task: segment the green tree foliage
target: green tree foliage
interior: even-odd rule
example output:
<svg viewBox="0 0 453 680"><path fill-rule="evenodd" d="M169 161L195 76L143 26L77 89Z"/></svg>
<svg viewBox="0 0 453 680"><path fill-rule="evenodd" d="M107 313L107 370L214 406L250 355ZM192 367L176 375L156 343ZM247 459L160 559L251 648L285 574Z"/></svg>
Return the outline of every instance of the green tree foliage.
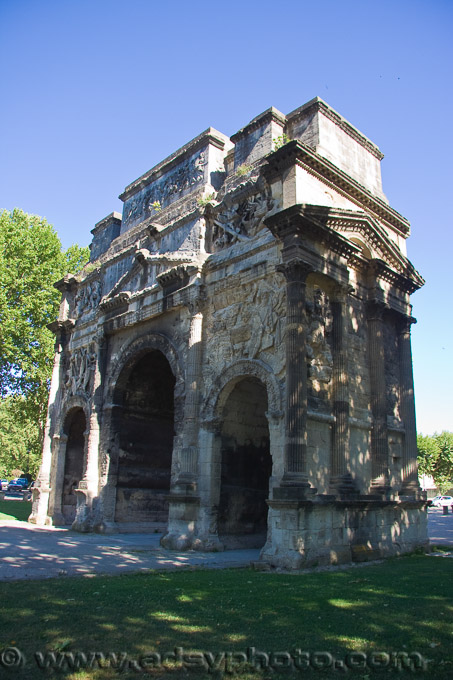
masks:
<svg viewBox="0 0 453 680"><path fill-rule="evenodd" d="M75 245L64 251L58 236L53 227L45 219L16 210L0 212L0 390L2 418L1 425L4 438L9 431L10 443L16 441L15 447L6 455L3 444L0 456L7 455L15 456L27 449L24 455L40 451L46 414L49 384L52 368L54 349L54 337L46 326L57 317L60 295L53 284L67 272L78 273L88 260L89 250ZM20 426L24 434L19 445L16 425ZM38 428L38 437L33 434L34 428Z"/></svg>
<svg viewBox="0 0 453 680"><path fill-rule="evenodd" d="M419 468L420 472L432 476L436 485L442 494L453 486L453 433L444 431L439 434L435 433L433 436L418 435L417 439L418 457Z"/></svg>
<svg viewBox="0 0 453 680"><path fill-rule="evenodd" d="M20 473L29 474L35 479L39 467L41 455L41 427L28 415L25 398L19 395L6 397L0 401L0 474L3 479L13 477Z"/></svg>

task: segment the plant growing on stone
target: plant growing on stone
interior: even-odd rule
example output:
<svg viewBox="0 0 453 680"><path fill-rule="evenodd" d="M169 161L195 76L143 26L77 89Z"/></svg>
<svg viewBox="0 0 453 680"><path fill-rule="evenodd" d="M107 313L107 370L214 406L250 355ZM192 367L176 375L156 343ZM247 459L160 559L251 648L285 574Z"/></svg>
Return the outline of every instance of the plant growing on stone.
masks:
<svg viewBox="0 0 453 680"><path fill-rule="evenodd" d="M159 200L156 200L150 204L150 208L156 212L161 212L162 208L162 206Z"/></svg>
<svg viewBox="0 0 453 680"><path fill-rule="evenodd" d="M283 134L275 138L273 138L274 150L278 150L290 141L291 141L289 137L284 133Z"/></svg>
<svg viewBox="0 0 453 680"><path fill-rule="evenodd" d="M213 205L215 202L215 195L216 194L212 193L204 197L199 198L197 202L197 203L199 207L205 207L209 205Z"/></svg>
<svg viewBox="0 0 453 680"><path fill-rule="evenodd" d="M246 175L250 172L251 172L253 166L251 165L243 164L237 167L236 173L238 176L242 176Z"/></svg>

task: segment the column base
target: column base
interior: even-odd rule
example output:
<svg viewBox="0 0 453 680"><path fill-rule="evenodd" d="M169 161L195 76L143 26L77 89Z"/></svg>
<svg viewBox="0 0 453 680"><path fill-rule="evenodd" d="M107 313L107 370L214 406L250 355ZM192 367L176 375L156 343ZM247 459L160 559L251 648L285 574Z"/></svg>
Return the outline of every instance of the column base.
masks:
<svg viewBox="0 0 453 680"><path fill-rule="evenodd" d="M370 496L377 496L383 500L393 500L394 492L391 486L385 483L376 482L371 484L370 489Z"/></svg>
<svg viewBox="0 0 453 680"><path fill-rule="evenodd" d="M418 483L414 482L407 483L409 484L404 484L398 492L398 498L401 500L426 500L426 492L421 489Z"/></svg>
<svg viewBox="0 0 453 680"><path fill-rule="evenodd" d="M182 473L176 480L172 486L171 493L177 496L180 494L184 496L196 496L197 492L197 484L196 480L194 476L190 474L186 474Z"/></svg>
<svg viewBox="0 0 453 680"><path fill-rule="evenodd" d="M198 519L200 499L192 493L183 493L182 489L175 489L173 486L171 492L167 497L169 503L168 530L159 543L166 549L182 551L192 549L195 538L196 530Z"/></svg>
<svg viewBox="0 0 453 680"><path fill-rule="evenodd" d="M282 482L280 486L274 487L273 492L273 499L277 501L303 501L312 500L315 495L316 495L317 489L312 487L308 484L303 486L289 485L284 484L282 479Z"/></svg>
<svg viewBox="0 0 453 680"><path fill-rule="evenodd" d="M329 492L338 498L343 499L354 499L358 498L360 493L356 486L351 474L346 474L331 478L329 486Z"/></svg>

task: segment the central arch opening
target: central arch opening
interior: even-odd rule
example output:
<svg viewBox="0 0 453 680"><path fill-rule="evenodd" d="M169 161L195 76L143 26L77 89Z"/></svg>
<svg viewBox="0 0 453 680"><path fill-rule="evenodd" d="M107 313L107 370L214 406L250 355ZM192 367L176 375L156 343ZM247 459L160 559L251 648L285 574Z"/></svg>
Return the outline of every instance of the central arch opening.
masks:
<svg viewBox="0 0 453 680"><path fill-rule="evenodd" d="M220 539L226 547L262 547L266 541L268 508L266 502L269 495L269 481L272 471L272 460L270 452L269 430L266 415L268 404L266 387L257 379L246 377L237 383L228 397L223 410L221 434L221 469L220 492L218 511L218 531Z"/></svg>
<svg viewBox="0 0 453 680"><path fill-rule="evenodd" d="M62 513L66 524L72 524L75 520L77 501L75 490L83 476L86 422L86 418L83 409L76 409L68 415L65 424L64 431L67 437L64 470L63 488L62 495Z"/></svg>
<svg viewBox="0 0 453 680"><path fill-rule="evenodd" d="M124 370L127 375L121 375L115 397L115 401L118 407L114 422L119 444L115 521L119 523L166 523L168 516L168 502L166 498L170 488L171 467L174 431L174 394L175 378L166 357L159 350L152 350L140 358L132 367Z"/></svg>

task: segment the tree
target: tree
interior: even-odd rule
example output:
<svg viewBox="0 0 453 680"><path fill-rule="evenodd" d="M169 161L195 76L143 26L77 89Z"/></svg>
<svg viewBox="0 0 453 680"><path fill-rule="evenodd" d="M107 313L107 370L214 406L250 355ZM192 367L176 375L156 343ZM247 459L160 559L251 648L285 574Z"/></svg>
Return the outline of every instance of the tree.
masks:
<svg viewBox="0 0 453 680"><path fill-rule="evenodd" d="M10 442L16 441L15 452L24 451L25 442L35 442L31 447L34 452L41 450L47 406L48 392L54 353L54 337L46 326L57 317L60 295L53 284L68 272L77 273L88 260L89 249L74 245L64 252L56 231L45 219L16 210L0 212L0 390L2 418L1 425L4 437L6 426L11 437ZM17 426L22 426L24 434L21 445L17 439ZM31 434L33 427L38 428L38 438ZM0 456L7 454L0 450Z"/></svg>
<svg viewBox="0 0 453 680"><path fill-rule="evenodd" d="M453 432L442 431L444 432L430 436L418 435L417 440L419 471L423 473L432 476L436 485L442 494L453 486Z"/></svg>
<svg viewBox="0 0 453 680"><path fill-rule="evenodd" d="M29 474L34 478L38 472L41 456L41 441L39 424L29 417L25 408L25 398L21 396L14 397L10 396L1 400L0 405L0 474L2 478L14 477L20 474Z"/></svg>

